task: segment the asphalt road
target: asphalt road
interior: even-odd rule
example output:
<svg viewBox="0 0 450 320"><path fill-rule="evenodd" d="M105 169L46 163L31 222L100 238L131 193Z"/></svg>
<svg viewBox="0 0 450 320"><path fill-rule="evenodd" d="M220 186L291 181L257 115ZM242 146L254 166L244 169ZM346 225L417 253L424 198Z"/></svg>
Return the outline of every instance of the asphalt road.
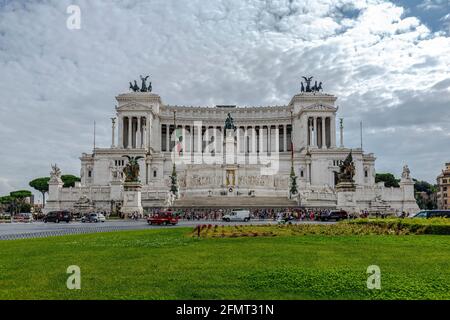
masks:
<svg viewBox="0 0 450 320"><path fill-rule="evenodd" d="M146 229L165 228L188 227L194 227L199 224L216 224L220 225L253 224L277 224L272 220L252 220L249 222L230 222L205 220L185 221L181 221L175 226L162 226L148 225L145 220L131 221L133 220L110 220L105 222L91 223L72 222L68 223L63 222L59 223L45 223L41 222L23 223L19 222L9 223L0 223L0 240L8 240L56 236L72 234L78 234L129 230L137 230ZM333 222L302 221L297 223L319 223L324 224Z"/></svg>

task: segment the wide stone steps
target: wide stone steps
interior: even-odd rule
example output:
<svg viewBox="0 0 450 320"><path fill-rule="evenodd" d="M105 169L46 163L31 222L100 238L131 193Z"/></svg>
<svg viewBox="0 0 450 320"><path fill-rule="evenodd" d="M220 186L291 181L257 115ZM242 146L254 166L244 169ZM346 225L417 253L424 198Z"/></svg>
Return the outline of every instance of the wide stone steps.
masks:
<svg viewBox="0 0 450 320"><path fill-rule="evenodd" d="M247 197L225 196L220 197L191 197L188 199L177 199L174 204L174 207L216 207L220 208L261 207L297 207L297 201L288 199L283 197Z"/></svg>

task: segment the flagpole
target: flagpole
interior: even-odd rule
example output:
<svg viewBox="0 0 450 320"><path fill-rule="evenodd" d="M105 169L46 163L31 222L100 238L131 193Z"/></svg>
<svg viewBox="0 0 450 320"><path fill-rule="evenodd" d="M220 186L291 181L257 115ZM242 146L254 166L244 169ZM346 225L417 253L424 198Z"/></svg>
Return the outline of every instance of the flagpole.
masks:
<svg viewBox="0 0 450 320"><path fill-rule="evenodd" d="M291 200L293 195L298 194L297 184L296 179L294 167L294 150L292 133L293 131L293 112L292 109L290 113L291 115L291 119L290 117L291 123L291 134L290 138L291 142L291 166L290 181L289 197ZM299 198L297 195L297 205L299 205ZM287 128L286 126L286 130L285 134L287 134Z"/></svg>
<svg viewBox="0 0 450 320"><path fill-rule="evenodd" d="M94 119L94 132L93 147L95 153L96 143L96 123Z"/></svg>
<svg viewBox="0 0 450 320"><path fill-rule="evenodd" d="M361 120L360 122L360 139L361 151L363 148L363 124Z"/></svg>
<svg viewBox="0 0 450 320"><path fill-rule="evenodd" d="M179 143L177 134L176 119L176 110L174 110L173 113L173 119L174 129L173 134L174 132L176 140L175 143L174 148L175 146L175 151L179 152L178 151L178 141Z"/></svg>
<svg viewBox="0 0 450 320"><path fill-rule="evenodd" d="M173 120L174 130L173 132L175 135L176 140L174 146L176 152L178 148L178 139L177 135L176 118L176 110L174 110L173 113ZM175 161L174 163L174 169L175 167Z"/></svg>
<svg viewBox="0 0 450 320"><path fill-rule="evenodd" d="M293 139L292 135L293 129L292 131L293 125L293 112L292 110L290 111L291 115L290 119L291 121L291 134L290 138L291 142L291 166L293 167L294 154ZM286 133L284 134L287 134L287 126L286 129Z"/></svg>
<svg viewBox="0 0 450 320"><path fill-rule="evenodd" d="M177 198L178 190L176 174L176 172L175 157L173 157L173 168L171 178L171 185L172 183L171 190L172 194ZM174 117L173 115L174 123L174 133L177 140L175 146L175 150L173 151L177 151L178 147L178 141L176 123L176 110L173 111Z"/></svg>

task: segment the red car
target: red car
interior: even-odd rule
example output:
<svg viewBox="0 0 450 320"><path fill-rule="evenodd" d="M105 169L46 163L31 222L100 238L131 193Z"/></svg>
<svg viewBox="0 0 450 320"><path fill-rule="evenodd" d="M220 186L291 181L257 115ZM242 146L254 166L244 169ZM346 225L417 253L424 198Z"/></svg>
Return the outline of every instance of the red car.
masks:
<svg viewBox="0 0 450 320"><path fill-rule="evenodd" d="M147 220L148 224L150 225L154 224L159 225L167 225L171 224L172 225L176 225L178 222L178 217L171 211L163 211L148 217Z"/></svg>

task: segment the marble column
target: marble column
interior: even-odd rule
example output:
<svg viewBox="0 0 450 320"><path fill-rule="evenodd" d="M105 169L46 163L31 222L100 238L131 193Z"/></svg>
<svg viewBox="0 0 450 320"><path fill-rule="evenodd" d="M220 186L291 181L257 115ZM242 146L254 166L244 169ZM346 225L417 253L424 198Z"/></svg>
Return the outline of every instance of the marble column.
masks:
<svg viewBox="0 0 450 320"><path fill-rule="evenodd" d="M123 117L121 116L119 116L117 117L118 121L118 146L119 148L123 148Z"/></svg>
<svg viewBox="0 0 450 320"><path fill-rule="evenodd" d="M128 119L128 143L127 148L132 148L132 118L134 117L129 116Z"/></svg>
<svg viewBox="0 0 450 320"><path fill-rule="evenodd" d="M195 140L194 142L195 137L194 126L192 126L194 125L190 126L190 139L191 137L190 150L191 154L195 153L194 152L194 146Z"/></svg>
<svg viewBox="0 0 450 320"><path fill-rule="evenodd" d="M135 142L136 148L141 148L142 143L141 138L141 125L142 121L141 120L141 116L137 117L137 124L136 133Z"/></svg>
<svg viewBox="0 0 450 320"><path fill-rule="evenodd" d="M336 127L335 118L334 116L330 118L330 144L332 148L335 147L336 147Z"/></svg>
<svg viewBox="0 0 450 320"><path fill-rule="evenodd" d="M146 149L148 144L148 139L147 141L148 133L147 135L148 127L148 122L147 118L148 118L147 116L142 118L143 122L142 123L142 148Z"/></svg>
<svg viewBox="0 0 450 320"><path fill-rule="evenodd" d="M153 115L149 115L148 124L149 122L148 131L148 146L149 150L151 148L153 144L152 145L153 133ZM158 137L159 135L159 134L155 136ZM159 127L158 130L160 130Z"/></svg>
<svg viewBox="0 0 450 320"><path fill-rule="evenodd" d="M326 143L326 118L324 117L320 118L322 119L321 124L322 122L322 143L321 147L322 149L326 149L327 148Z"/></svg>
<svg viewBox="0 0 450 320"><path fill-rule="evenodd" d="M112 122L112 139L111 148L115 148L115 134L116 118L111 118Z"/></svg>
<svg viewBox="0 0 450 320"><path fill-rule="evenodd" d="M310 146L311 129L311 126L309 117L307 118L306 139L306 145L309 146Z"/></svg>
<svg viewBox="0 0 450 320"><path fill-rule="evenodd" d="M314 126L313 124L314 130L314 137L313 146L317 147L318 145L318 138L317 121L317 117L314 117Z"/></svg>
<svg viewBox="0 0 450 320"><path fill-rule="evenodd" d="M148 114L145 118L145 128L144 135L145 139L144 143L144 147L149 150L149 145L150 147L149 140L149 135L150 125L149 116Z"/></svg>
<svg viewBox="0 0 450 320"><path fill-rule="evenodd" d="M166 124L166 146L165 150L166 152L170 151L170 125L168 124Z"/></svg>
<svg viewBox="0 0 450 320"><path fill-rule="evenodd" d="M312 117L308 120L309 124L309 146L313 146L314 144L314 137L313 124L314 122Z"/></svg>
<svg viewBox="0 0 450 320"><path fill-rule="evenodd" d="M283 126L283 151L286 152L287 152L287 126L285 123Z"/></svg>

